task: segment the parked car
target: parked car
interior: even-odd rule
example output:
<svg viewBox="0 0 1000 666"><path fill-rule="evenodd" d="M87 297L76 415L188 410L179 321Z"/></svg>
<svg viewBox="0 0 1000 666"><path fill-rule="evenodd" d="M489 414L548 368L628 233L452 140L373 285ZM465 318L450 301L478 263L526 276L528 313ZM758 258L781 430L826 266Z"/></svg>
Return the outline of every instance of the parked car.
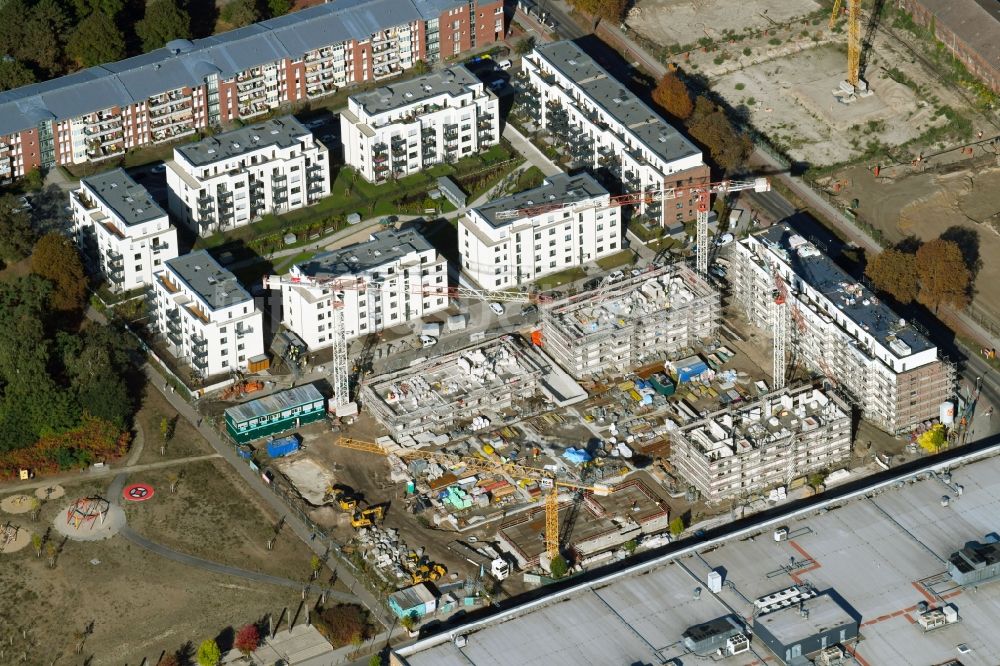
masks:
<svg viewBox="0 0 1000 666"><path fill-rule="evenodd" d="M620 270L616 270L609 274L607 279L610 281L617 281L622 279L625 277L624 272Z"/></svg>
<svg viewBox="0 0 1000 666"><path fill-rule="evenodd" d="M166 169L166 165L162 163L153 166L150 170L151 172L156 174L165 173Z"/></svg>
<svg viewBox="0 0 1000 666"><path fill-rule="evenodd" d="M504 59L496 62L496 67L501 70L509 70L512 66L512 62L508 59Z"/></svg>
<svg viewBox="0 0 1000 666"><path fill-rule="evenodd" d="M630 273L632 277L637 277L642 274L642 270L641 270L637 268L636 269L632 269Z"/></svg>
<svg viewBox="0 0 1000 666"><path fill-rule="evenodd" d="M522 315L530 315L536 313L538 309L536 305L530 304L522 309Z"/></svg>
<svg viewBox="0 0 1000 666"><path fill-rule="evenodd" d="M496 315L501 316L504 314L504 307L500 303L496 302L490 302L489 307Z"/></svg>
<svg viewBox="0 0 1000 666"><path fill-rule="evenodd" d="M425 348L433 346L437 343L437 339L433 337L425 335L421 335L419 339L423 348Z"/></svg>
<svg viewBox="0 0 1000 666"><path fill-rule="evenodd" d="M717 238L716 243L721 246L733 242L734 238L733 234L727 232L723 234Z"/></svg>

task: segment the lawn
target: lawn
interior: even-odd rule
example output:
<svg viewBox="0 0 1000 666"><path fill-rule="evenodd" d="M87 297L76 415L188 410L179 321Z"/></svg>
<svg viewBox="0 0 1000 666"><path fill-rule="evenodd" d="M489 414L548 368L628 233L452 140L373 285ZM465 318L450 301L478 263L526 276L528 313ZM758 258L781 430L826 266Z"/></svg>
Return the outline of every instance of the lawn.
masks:
<svg viewBox="0 0 1000 666"><path fill-rule="evenodd" d="M596 261L597 265L602 269L606 271L633 264L635 259L635 253L631 250L623 250L615 254L607 256Z"/></svg>
<svg viewBox="0 0 1000 666"><path fill-rule="evenodd" d="M554 289L560 286L571 283L586 277L585 271L580 267L574 267L559 272L544 276L536 280L536 284L542 291L547 290Z"/></svg>
<svg viewBox="0 0 1000 666"><path fill-rule="evenodd" d="M517 185L517 191L520 192L538 187L540 186L545 178L544 174L537 166L531 166L522 172L518 178Z"/></svg>

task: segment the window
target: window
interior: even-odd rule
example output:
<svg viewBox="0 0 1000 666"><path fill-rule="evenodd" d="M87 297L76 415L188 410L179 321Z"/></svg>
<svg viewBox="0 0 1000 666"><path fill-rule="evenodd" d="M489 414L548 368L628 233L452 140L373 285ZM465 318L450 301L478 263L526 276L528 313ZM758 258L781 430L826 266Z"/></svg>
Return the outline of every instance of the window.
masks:
<svg viewBox="0 0 1000 666"><path fill-rule="evenodd" d="M223 338L220 340L220 344L222 345L226 345L227 343L227 338Z"/></svg>
<svg viewBox="0 0 1000 666"><path fill-rule="evenodd" d="M141 255L140 253L136 253L134 256L134 260L141 260Z"/></svg>
<svg viewBox="0 0 1000 666"><path fill-rule="evenodd" d="M223 360L221 364L222 367L226 367L228 366L228 362L227 360Z"/></svg>

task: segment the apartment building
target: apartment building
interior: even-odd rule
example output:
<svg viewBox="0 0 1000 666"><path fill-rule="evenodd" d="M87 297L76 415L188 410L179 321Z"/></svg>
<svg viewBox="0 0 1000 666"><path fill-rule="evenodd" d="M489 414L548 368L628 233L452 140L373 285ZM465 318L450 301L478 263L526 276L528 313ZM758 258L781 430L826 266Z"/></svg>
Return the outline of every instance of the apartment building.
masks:
<svg viewBox="0 0 1000 666"><path fill-rule="evenodd" d="M939 415L940 403L954 395L955 368L939 356L936 346L871 292L853 279L815 246L787 225L779 223L734 245L731 257L730 278L736 300L753 324L770 331L774 283L772 270L777 272L789 287L788 347L813 371L826 376L839 387L872 423L891 434L903 433Z"/></svg>
<svg viewBox="0 0 1000 666"><path fill-rule="evenodd" d="M73 191L69 196L74 236L78 245L107 281L112 292L125 292L153 284L153 274L162 269L164 262L178 255L177 234L166 213L152 198L147 190L138 184L121 168L81 179L79 189Z"/></svg>
<svg viewBox="0 0 1000 666"><path fill-rule="evenodd" d="M603 373L620 376L645 363L672 358L685 348L710 341L716 337L721 317L720 295L714 288L687 266L678 263L606 284L597 290L566 298L544 305L542 339L545 352L576 379L592 378Z"/></svg>
<svg viewBox="0 0 1000 666"><path fill-rule="evenodd" d="M201 236L246 225L267 213L283 213L313 204L330 193L330 167L328 149L292 116L284 116L222 134L174 149L174 159L167 164L168 206L175 217Z"/></svg>
<svg viewBox="0 0 1000 666"><path fill-rule="evenodd" d="M793 479L824 469L829 470L851 455L851 409L834 394L821 391L809 385L772 393L739 409L727 408L670 432L670 461L674 468L709 501L747 497L772 487L787 486Z"/></svg>
<svg viewBox="0 0 1000 666"><path fill-rule="evenodd" d="M333 307L343 307L345 332L348 339L375 333L448 308L448 281L447 262L424 237L414 230L387 229L371 235L368 241L318 255L306 262L293 266L284 280L273 285L281 290L282 324L297 334L312 351L331 346L333 342Z"/></svg>
<svg viewBox="0 0 1000 666"><path fill-rule="evenodd" d="M522 74L518 82L528 93L521 96L524 110L535 124L550 131L569 151L574 160L573 166L594 170L602 169L619 181L624 192L648 192L709 182L710 171L703 161L701 151L682 134L629 91L573 42L561 41L539 46L522 60ZM697 208L694 197L689 196L660 202L642 202L636 208L637 213L670 228L695 219Z"/></svg>
<svg viewBox="0 0 1000 666"><path fill-rule="evenodd" d="M239 283L233 274L219 265L206 251L200 250L166 261L163 269L157 272L150 295L153 327L163 339L169 352L182 364L190 367L195 375L203 378L226 374L234 371L255 372L267 367L263 337L263 319L251 296Z"/></svg>
<svg viewBox="0 0 1000 666"><path fill-rule="evenodd" d="M60 78L0 93L0 177L17 178L36 168L93 162L122 156L126 150L175 140L200 130L239 120L245 122L282 106L322 97L352 84L386 79L403 73L421 59L429 64L502 39L505 30L502 0L337 0L200 40L175 40L149 53L77 72Z"/></svg>
<svg viewBox="0 0 1000 666"><path fill-rule="evenodd" d="M561 173L548 178L537 188L493 201L468 211L460 220L458 230L463 273L485 289L499 289L532 282L545 275L581 265L621 251L621 208L607 206L611 195L591 175L584 173L574 176ZM508 218L502 214L509 211L519 211L517 218Z"/></svg>
<svg viewBox="0 0 1000 666"><path fill-rule="evenodd" d="M456 66L408 81L398 83L349 97L347 109L341 112L341 135L345 163L355 168L370 182L379 183L420 171L434 164L455 161L497 144L500 138L499 101L495 94L464 66Z"/></svg>

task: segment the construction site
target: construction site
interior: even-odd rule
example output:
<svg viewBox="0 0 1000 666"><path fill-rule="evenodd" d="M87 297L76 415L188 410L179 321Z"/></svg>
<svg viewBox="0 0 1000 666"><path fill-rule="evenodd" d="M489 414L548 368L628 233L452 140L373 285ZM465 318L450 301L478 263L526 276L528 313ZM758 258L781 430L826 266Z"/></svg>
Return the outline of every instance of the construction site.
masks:
<svg viewBox="0 0 1000 666"><path fill-rule="evenodd" d="M556 301L544 308L542 334L546 352L577 379L590 378L600 375L618 377L628 370L642 365L656 358L672 357L683 348L703 345L717 337L721 309L718 292L686 265L674 264L617 281L610 281L598 290Z"/></svg>

